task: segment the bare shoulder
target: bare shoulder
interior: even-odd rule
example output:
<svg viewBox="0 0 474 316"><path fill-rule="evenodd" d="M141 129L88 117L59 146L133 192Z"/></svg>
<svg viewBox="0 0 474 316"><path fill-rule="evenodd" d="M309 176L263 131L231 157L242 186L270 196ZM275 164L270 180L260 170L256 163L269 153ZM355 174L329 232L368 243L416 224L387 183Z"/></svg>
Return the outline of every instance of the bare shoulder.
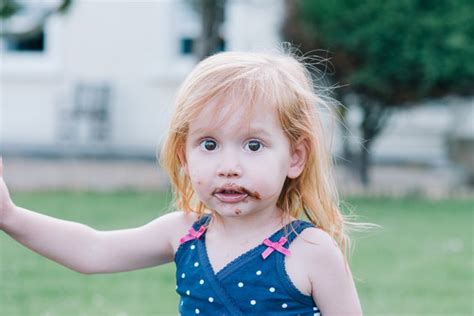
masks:
<svg viewBox="0 0 474 316"><path fill-rule="evenodd" d="M174 229L178 229L183 226L184 227L189 228L197 219L198 221L199 216L198 214L191 212L177 211L176 211L165 214L158 218L158 220L162 222L173 226Z"/></svg>
<svg viewBox="0 0 474 316"><path fill-rule="evenodd" d="M161 216L148 224L150 228L166 236L174 251L176 251L179 245L179 239L185 235L194 222L198 220L199 216L198 214L190 212L178 211L174 211Z"/></svg>
<svg viewBox="0 0 474 316"><path fill-rule="evenodd" d="M304 250L305 255L311 257L316 258L322 255L335 255L342 254L339 247L337 243L328 233L321 229L315 227L311 227L302 231L298 237L294 240L295 246Z"/></svg>
<svg viewBox="0 0 474 316"><path fill-rule="evenodd" d="M313 227L303 230L291 245L290 249L295 261L299 262L300 268L303 268L310 273L319 270L325 270L328 265L333 266L344 267L346 261L341 250L335 240L326 232L318 228Z"/></svg>
<svg viewBox="0 0 474 316"><path fill-rule="evenodd" d="M357 293L350 269L346 259L336 241L326 232L317 228L307 228L296 238L292 244L292 254L301 274L303 274L308 283L305 283L307 292L311 294L323 314L346 315L361 315L361 309Z"/></svg>
<svg viewBox="0 0 474 316"><path fill-rule="evenodd" d="M309 295L313 292L313 284L312 280L317 279L319 274L327 272L327 266L331 266L334 262L338 262L343 265L344 259L337 244L329 234L318 228L311 227L303 230L291 244L290 247L291 255L287 257L285 263L287 272L295 286L304 294Z"/></svg>
<svg viewBox="0 0 474 316"><path fill-rule="evenodd" d="M319 274L331 271L335 273L344 272L347 267L347 262L338 244L328 233L321 229L313 227L304 230L294 241L295 254L298 254L299 260L303 260L305 267L310 274L309 277L312 278L318 277Z"/></svg>

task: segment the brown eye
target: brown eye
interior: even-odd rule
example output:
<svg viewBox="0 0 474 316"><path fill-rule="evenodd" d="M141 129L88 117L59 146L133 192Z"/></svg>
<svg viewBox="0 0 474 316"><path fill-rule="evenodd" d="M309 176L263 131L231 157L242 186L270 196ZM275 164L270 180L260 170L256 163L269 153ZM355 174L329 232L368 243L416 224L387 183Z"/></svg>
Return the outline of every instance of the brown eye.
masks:
<svg viewBox="0 0 474 316"><path fill-rule="evenodd" d="M254 152L260 151L263 147L263 145L260 141L256 140L252 140L248 142L246 147L251 151Z"/></svg>
<svg viewBox="0 0 474 316"><path fill-rule="evenodd" d="M213 140L209 140L203 140L200 144L201 148L205 149L207 151L212 151L216 149L217 147L217 143Z"/></svg>

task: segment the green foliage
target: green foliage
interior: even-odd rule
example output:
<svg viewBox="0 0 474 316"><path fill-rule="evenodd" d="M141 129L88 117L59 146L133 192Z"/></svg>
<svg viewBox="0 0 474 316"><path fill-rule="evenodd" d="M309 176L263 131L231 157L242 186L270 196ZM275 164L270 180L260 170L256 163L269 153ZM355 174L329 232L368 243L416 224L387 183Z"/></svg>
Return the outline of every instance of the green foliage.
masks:
<svg viewBox="0 0 474 316"><path fill-rule="evenodd" d="M310 0L299 0L298 5L299 19L315 45L319 48L329 49L334 55L333 62L340 80L350 84L353 90L388 104L397 102L453 93L470 94L474 93L474 2L469 0L438 0L434 1L414 0L385 1L371 0L362 1L348 0L318 1Z"/></svg>
<svg viewBox="0 0 474 316"><path fill-rule="evenodd" d="M17 0L0 0L0 19L5 19L9 18L17 13L24 7L25 7L25 3L22 4L21 1ZM59 13L66 13L71 6L73 2L73 0L62 0L61 4L57 7L55 11Z"/></svg>
<svg viewBox="0 0 474 316"><path fill-rule="evenodd" d="M4 19L8 18L16 13L21 8L19 4L16 1L12 0L0 0L0 19Z"/></svg>

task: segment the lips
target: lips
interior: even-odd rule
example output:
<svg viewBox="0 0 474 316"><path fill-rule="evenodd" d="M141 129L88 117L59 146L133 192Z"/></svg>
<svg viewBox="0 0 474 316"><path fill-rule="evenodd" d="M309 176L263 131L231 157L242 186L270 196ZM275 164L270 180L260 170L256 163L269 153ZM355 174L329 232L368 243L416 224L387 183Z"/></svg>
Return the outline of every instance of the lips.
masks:
<svg viewBox="0 0 474 316"><path fill-rule="evenodd" d="M244 193L216 193L215 195L220 201L228 203L235 203L242 202L248 195Z"/></svg>
<svg viewBox="0 0 474 316"><path fill-rule="evenodd" d="M228 185L230 186L225 186L214 190L213 195L218 199L223 202L228 203L237 203L241 202L246 199L249 195L246 189L242 187L234 185Z"/></svg>

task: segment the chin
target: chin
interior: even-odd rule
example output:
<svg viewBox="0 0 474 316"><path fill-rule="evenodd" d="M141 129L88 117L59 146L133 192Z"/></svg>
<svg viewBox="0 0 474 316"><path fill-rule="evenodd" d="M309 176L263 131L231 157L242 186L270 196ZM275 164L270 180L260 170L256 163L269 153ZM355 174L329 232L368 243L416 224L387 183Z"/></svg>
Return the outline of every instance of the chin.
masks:
<svg viewBox="0 0 474 316"><path fill-rule="evenodd" d="M241 208L235 207L234 208L224 209L218 210L214 209L214 212L223 217L240 217L245 215L246 213Z"/></svg>

